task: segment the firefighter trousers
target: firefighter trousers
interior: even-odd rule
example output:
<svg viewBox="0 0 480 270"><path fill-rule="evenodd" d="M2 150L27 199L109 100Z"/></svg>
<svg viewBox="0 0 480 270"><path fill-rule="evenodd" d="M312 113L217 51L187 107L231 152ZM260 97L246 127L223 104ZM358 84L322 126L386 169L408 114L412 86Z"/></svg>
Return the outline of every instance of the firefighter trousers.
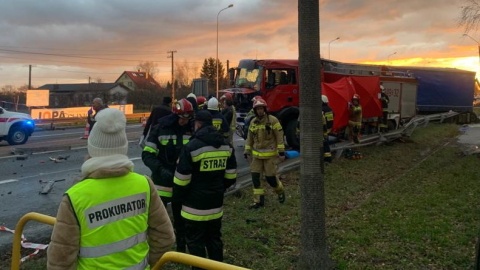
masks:
<svg viewBox="0 0 480 270"><path fill-rule="evenodd" d="M282 182L278 179L277 175L278 167L277 165L279 161L277 157L266 159L259 159L254 157L250 165L252 178L254 199L254 203L262 203L262 199L265 192L262 186L261 176L262 172L265 178L268 183L274 189L277 194L281 194L284 193L284 188Z"/></svg>
<svg viewBox="0 0 480 270"><path fill-rule="evenodd" d="M190 254L193 255L205 258L207 258L207 253L209 259L222 262L223 260L223 243L221 236L222 218L206 221L196 221L185 219L186 237L187 246ZM193 269L201 269L199 268L192 268Z"/></svg>

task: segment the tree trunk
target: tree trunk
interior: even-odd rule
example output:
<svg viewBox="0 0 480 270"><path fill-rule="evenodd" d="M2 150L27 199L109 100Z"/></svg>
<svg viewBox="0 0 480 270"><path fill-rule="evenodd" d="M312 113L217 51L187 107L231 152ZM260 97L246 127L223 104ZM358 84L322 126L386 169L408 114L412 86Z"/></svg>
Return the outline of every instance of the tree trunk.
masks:
<svg viewBox="0 0 480 270"><path fill-rule="evenodd" d="M301 250L299 264L299 269L330 269L331 265L327 250L325 215L325 205L324 178L322 173L323 159L322 153L323 143L321 108L320 70L319 39L319 0L298 0L299 67L300 91L300 128L301 144L300 149L302 161L300 168L301 198Z"/></svg>

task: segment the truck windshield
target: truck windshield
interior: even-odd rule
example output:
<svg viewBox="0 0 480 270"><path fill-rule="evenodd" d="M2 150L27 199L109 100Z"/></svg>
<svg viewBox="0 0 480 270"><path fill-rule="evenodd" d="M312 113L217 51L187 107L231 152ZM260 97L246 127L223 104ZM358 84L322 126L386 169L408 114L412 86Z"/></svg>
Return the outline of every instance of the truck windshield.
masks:
<svg viewBox="0 0 480 270"><path fill-rule="evenodd" d="M239 87L244 87L251 88L255 90L259 90L260 88L261 77L262 71L262 67L258 68L252 69L243 68L239 68L238 73L236 80L236 85Z"/></svg>

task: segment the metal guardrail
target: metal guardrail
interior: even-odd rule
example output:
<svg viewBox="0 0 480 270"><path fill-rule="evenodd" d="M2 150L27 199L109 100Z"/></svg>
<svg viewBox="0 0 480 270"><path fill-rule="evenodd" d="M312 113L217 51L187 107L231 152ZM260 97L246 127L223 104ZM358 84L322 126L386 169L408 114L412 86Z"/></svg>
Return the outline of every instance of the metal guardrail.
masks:
<svg viewBox="0 0 480 270"><path fill-rule="evenodd" d="M181 263L183 264L210 270L247 270L249 269L225 263L211 260L184 253L176 252L166 252L155 265L151 270L158 270L162 268L166 263L170 262Z"/></svg>
<svg viewBox="0 0 480 270"><path fill-rule="evenodd" d="M16 226L15 229L12 248L12 255L11 270L16 270L20 269L21 255L20 250L21 252L21 245L23 230L26 223L31 220L34 220L45 224L54 225L56 221L56 218L46 215L34 212L30 212L21 217Z"/></svg>
<svg viewBox="0 0 480 270"><path fill-rule="evenodd" d="M417 116L413 118L401 128L385 133L379 133L363 136L359 139L359 143L355 143L346 141L330 144L331 151L335 153L335 157L338 158L342 156L344 150L349 149L367 146L374 144L379 144L389 142L404 137L410 137L416 127L426 126L431 122L439 121L441 123L447 119L458 115L459 113L451 111L449 112L436 114ZM225 193L226 196L237 192L242 189L251 185L251 176L249 171L249 167L243 168L237 172L237 182L234 188L232 188ZM293 159L288 159L280 164L279 165L279 173L282 174L298 168L300 164L300 158L295 158Z"/></svg>

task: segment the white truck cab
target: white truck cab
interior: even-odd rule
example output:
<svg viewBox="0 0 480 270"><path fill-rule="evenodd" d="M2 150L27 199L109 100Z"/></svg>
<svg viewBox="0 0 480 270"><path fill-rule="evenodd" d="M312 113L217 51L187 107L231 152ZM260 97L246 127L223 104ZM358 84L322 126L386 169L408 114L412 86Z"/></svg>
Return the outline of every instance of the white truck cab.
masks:
<svg viewBox="0 0 480 270"><path fill-rule="evenodd" d="M17 145L26 143L28 139L34 131L35 125L34 121L29 114L8 111L0 106L0 141L5 140L11 145Z"/></svg>

